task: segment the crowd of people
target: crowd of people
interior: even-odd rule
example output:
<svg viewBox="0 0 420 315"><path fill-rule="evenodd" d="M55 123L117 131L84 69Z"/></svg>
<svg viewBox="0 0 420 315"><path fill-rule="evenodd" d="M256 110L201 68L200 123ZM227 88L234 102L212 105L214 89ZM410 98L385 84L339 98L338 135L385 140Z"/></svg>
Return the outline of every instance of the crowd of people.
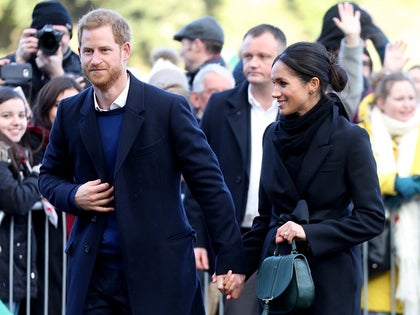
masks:
<svg viewBox="0 0 420 315"><path fill-rule="evenodd" d="M256 293L258 266L278 248L285 254L290 252L292 240L309 261L316 292L313 304L298 314L347 315L412 315L420 313L420 198L420 111L420 66L407 67L407 44L401 40L390 41L365 9L353 2L339 2L325 12L320 35L313 42L301 41L289 45L280 25L257 24L244 32L237 65L231 70L223 58L224 30L213 16L200 17L181 27L170 39L179 42L180 50L160 46L151 52L151 69L144 83L127 68L132 53L130 23L115 10L95 8L81 17L74 31L71 15L60 1L44 0L35 5L30 26L23 30L16 51L0 59L0 67L11 64L30 64L32 78L15 81L0 80L0 269L0 310L3 305L13 314L102 314L257 315L264 311ZM362 245L381 234L387 224L391 226L391 267L367 278L363 265ZM367 41L371 41L381 62L381 69L374 69ZM73 32L77 32L78 53L69 48Z"/></svg>

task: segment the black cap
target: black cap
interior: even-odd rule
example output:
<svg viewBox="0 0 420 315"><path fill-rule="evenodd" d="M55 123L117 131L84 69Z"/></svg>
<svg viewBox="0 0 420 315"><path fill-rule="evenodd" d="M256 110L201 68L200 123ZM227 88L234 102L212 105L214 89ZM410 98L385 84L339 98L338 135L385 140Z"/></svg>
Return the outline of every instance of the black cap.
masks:
<svg viewBox="0 0 420 315"><path fill-rule="evenodd" d="M174 40L181 41L183 38L209 40L213 40L224 44L224 33L221 27L217 21L213 17L207 16L195 20L186 25L179 30L174 36Z"/></svg>
<svg viewBox="0 0 420 315"><path fill-rule="evenodd" d="M57 1L44 1L38 3L34 8L32 15L32 19L31 28L40 29L47 24L57 25L61 25L66 26L71 35L72 29L72 22L71 17L68 11L61 2Z"/></svg>

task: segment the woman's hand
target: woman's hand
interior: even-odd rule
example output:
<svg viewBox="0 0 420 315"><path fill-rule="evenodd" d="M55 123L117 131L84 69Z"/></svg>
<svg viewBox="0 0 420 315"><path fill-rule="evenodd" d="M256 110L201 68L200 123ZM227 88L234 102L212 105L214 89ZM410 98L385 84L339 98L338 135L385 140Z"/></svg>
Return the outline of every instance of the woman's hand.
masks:
<svg viewBox="0 0 420 315"><path fill-rule="evenodd" d="M302 226L292 221L288 221L283 225L278 228L276 233L275 242L276 244L279 243L286 241L290 244L292 243L293 239L297 239L299 240L306 241L306 234Z"/></svg>

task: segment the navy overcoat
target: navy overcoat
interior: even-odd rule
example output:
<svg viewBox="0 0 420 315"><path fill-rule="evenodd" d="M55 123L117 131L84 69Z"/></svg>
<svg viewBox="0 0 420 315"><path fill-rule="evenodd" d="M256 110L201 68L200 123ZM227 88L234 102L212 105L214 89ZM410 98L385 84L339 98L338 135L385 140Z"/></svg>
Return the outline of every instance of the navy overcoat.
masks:
<svg viewBox="0 0 420 315"><path fill-rule="evenodd" d="M114 178L115 198L114 205L117 218L131 307L134 314L160 314L199 315L204 313L200 288L197 278L193 248L195 237L184 211L180 191L181 173L202 209L213 240L213 246L218 254L216 268L218 274L226 273L231 267L236 273L245 273L247 268L238 225L235 220L232 198L225 184L216 159L184 98L143 83L131 75L130 84L118 149ZM99 178L104 180L106 167L97 126L93 98L93 88L88 88L75 96L64 100L60 103L42 166L39 183L42 194L57 208L77 216L67 247L69 259L69 278L67 315L78 315L82 313L88 285L107 215L90 211L80 211L69 202L70 193L75 186Z"/></svg>

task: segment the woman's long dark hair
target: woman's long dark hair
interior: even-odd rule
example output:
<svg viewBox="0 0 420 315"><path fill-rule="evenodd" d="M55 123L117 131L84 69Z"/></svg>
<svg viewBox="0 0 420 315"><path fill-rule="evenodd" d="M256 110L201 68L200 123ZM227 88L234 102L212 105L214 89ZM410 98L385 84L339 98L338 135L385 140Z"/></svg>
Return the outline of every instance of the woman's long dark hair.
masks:
<svg viewBox="0 0 420 315"><path fill-rule="evenodd" d="M12 168L12 171L17 175L22 168L22 164L25 168L27 165L27 161L30 165L32 162L32 153L30 149L29 140L29 133L27 128L24 134L19 143L15 143L10 139L2 132L0 130L0 140L9 146L8 152ZM14 99L20 99L25 104L24 98L17 92L13 88L5 86L0 86L0 105L9 100ZM27 172L29 170L26 168ZM26 112L26 106L25 109Z"/></svg>
<svg viewBox="0 0 420 315"><path fill-rule="evenodd" d="M71 77L67 76L61 76L52 79L42 87L40 91L38 92L37 97L32 107L33 116L35 125L38 125L50 131L52 124L49 118L49 113L52 108L57 105L56 101L59 95L66 90L71 89L75 89L80 92L82 88L77 81Z"/></svg>

